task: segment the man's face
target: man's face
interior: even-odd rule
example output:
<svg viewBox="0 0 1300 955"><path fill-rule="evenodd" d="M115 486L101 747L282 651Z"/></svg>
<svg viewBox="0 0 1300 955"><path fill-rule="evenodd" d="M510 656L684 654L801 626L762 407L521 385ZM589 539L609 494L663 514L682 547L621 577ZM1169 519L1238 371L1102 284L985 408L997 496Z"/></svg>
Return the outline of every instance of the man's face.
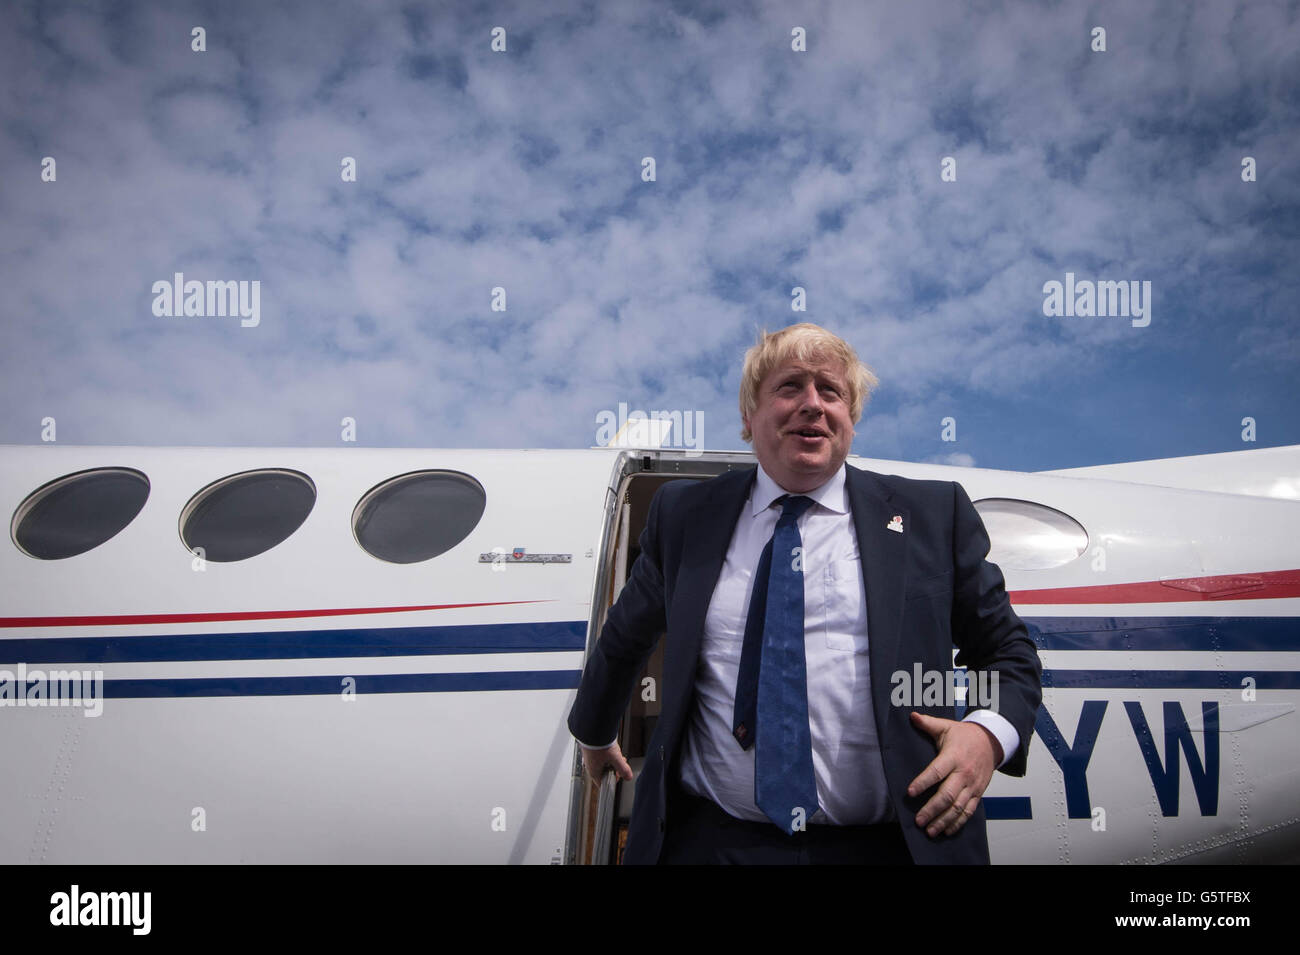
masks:
<svg viewBox="0 0 1300 955"><path fill-rule="evenodd" d="M774 369L759 385L755 411L743 419L751 432L756 456L766 472L787 491L801 493L815 489L831 477L839 468L848 454L854 434L850 411L847 381L843 365L836 361L820 359L810 362L791 361Z"/></svg>

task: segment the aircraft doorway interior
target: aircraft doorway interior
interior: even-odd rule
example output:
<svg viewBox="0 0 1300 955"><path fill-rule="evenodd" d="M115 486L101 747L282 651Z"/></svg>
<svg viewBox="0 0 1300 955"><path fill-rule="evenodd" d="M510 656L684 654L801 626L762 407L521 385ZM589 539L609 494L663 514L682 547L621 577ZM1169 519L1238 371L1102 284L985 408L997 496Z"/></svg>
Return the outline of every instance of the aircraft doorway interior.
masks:
<svg viewBox="0 0 1300 955"><path fill-rule="evenodd" d="M752 466L752 457L747 463L734 461L740 455L728 456L734 460L723 462L702 459L672 462L673 470L652 470L639 470L624 476L614 518L618 528L610 554L610 564L601 622L615 600L640 552L638 544L655 493L666 483L677 480L703 480L739 467ZM621 863L631 811L635 782L614 784L614 793L605 795L606 811L601 813L601 790L583 775L579 831L581 837L574 859L585 864ZM661 639L639 676L620 730L619 745L637 779L659 716L663 662L663 643ZM579 762L577 773L583 773Z"/></svg>

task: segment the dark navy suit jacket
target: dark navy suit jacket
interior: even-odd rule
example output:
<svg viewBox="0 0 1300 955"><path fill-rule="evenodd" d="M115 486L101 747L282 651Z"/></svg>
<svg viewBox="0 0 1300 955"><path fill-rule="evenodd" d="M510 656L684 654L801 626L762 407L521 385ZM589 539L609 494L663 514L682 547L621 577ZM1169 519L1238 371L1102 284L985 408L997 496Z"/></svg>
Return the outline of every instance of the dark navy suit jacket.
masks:
<svg viewBox="0 0 1300 955"><path fill-rule="evenodd" d="M983 807L955 836L930 839L914 822L915 814L934 791L909 799L905 789L935 756L933 739L909 725L911 710L955 719L952 706L892 707L890 675L919 663L926 671L950 672L954 645L959 649L957 663L975 672L983 669L998 674L998 712L1015 727L1021 743L1001 771L1022 776L1041 692L1041 667L1033 641L1010 605L1000 570L985 559L990 543L979 516L960 484L877 475L848 465L846 483L865 581L873 705L889 795L913 858L916 863L987 863L989 859ZM654 497L640 542L641 552L587 662L568 724L576 739L595 744L615 737L641 668L661 634L666 633L660 716L637 782L624 862L656 863L678 799L678 754L692 711L694 681L706 614L734 530L755 478L756 469L744 469L703 482L679 481L664 485ZM902 534L886 528L895 516L902 518Z"/></svg>

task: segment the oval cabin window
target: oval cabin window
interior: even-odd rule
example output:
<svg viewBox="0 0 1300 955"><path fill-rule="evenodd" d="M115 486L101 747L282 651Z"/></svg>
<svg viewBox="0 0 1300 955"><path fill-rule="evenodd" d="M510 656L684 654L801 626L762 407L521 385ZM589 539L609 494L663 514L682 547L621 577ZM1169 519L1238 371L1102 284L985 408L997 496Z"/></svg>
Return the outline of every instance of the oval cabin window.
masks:
<svg viewBox="0 0 1300 955"><path fill-rule="evenodd" d="M447 552L466 538L476 527L485 509L486 495L482 486L469 475L452 471L421 471L395 477L375 487L360 500L353 514L354 534L360 546L373 556L386 561L403 564L423 561Z"/></svg>
<svg viewBox="0 0 1300 955"><path fill-rule="evenodd" d="M1065 565L1085 552L1088 544L1088 535L1082 525L1067 514L1046 506L1027 501L1010 499L984 499L974 504L984 523L991 540L991 548L988 559L1005 569L1026 570L1043 570Z"/></svg>
<svg viewBox="0 0 1300 955"><path fill-rule="evenodd" d="M30 494L17 509L11 523L11 537L20 550L32 557L45 560L58 560L80 555L108 541L125 528L140 512L149 496L150 484L144 474L134 469L111 467L73 473L49 482Z"/></svg>
<svg viewBox="0 0 1300 955"><path fill-rule="evenodd" d="M244 560L268 551L291 536L308 517L316 500L315 486L305 474L285 469L264 469L231 475L205 487L193 497L181 514L181 537L187 549L200 554L206 561L229 562Z"/></svg>

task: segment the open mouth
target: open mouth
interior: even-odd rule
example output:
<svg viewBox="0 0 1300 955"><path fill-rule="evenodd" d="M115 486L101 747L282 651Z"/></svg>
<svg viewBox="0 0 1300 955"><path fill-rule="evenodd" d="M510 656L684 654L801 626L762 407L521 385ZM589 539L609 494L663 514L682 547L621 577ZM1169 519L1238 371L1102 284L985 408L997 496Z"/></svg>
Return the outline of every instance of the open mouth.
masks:
<svg viewBox="0 0 1300 955"><path fill-rule="evenodd" d="M826 438L830 437L825 432L817 428L792 429L791 433L802 438L813 439Z"/></svg>

